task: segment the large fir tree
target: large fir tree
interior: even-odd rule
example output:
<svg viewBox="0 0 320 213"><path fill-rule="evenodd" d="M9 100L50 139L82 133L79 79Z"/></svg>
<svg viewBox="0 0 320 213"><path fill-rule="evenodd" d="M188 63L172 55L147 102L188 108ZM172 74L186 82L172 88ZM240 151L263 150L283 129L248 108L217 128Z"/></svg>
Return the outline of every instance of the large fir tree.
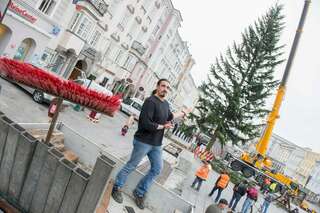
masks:
<svg viewBox="0 0 320 213"><path fill-rule="evenodd" d="M201 85L201 93L197 108L200 114L196 119L197 124L202 131L211 136L211 140L206 148L210 150L214 142L218 139L223 144L230 140L233 144L242 143L257 137L261 131L261 127L264 122L263 120L268 112L265 106L266 98L269 97L279 83L274 78L275 67L283 62L282 55L283 45L279 45L280 35L284 26L282 11L282 5L275 5L263 16L246 29L242 35L240 44L234 42L232 46L228 48L224 56L221 55L211 67L207 81Z"/></svg>

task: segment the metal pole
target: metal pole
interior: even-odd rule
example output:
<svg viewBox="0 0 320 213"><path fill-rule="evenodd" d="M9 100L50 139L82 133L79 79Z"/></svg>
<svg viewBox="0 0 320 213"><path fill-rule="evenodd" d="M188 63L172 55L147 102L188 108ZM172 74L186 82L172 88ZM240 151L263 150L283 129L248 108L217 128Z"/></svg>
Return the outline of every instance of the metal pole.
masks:
<svg viewBox="0 0 320 213"><path fill-rule="evenodd" d="M0 23L2 23L4 17L10 4L11 4L11 0L6 0L8 1L4 0L1 0L0 3Z"/></svg>
<svg viewBox="0 0 320 213"><path fill-rule="evenodd" d="M63 102L63 98L59 97L58 98L56 110L55 112L49 128L46 138L45 143L48 144L49 144L50 140L56 124L60 109Z"/></svg>
<svg viewBox="0 0 320 213"><path fill-rule="evenodd" d="M287 82L291 68L295 55L300 39L307 14L311 0L305 0L304 8L303 9L299 23L294 39L291 49L289 57L285 68L285 72L282 79L281 84L281 86L285 86Z"/></svg>

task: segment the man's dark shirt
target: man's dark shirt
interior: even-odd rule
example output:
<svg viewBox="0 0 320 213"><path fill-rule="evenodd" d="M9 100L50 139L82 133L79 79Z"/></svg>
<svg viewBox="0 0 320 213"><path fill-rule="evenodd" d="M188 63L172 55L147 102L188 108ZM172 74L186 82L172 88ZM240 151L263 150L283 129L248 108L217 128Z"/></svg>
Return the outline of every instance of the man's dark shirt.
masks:
<svg viewBox="0 0 320 213"><path fill-rule="evenodd" d="M236 192L242 196L244 196L246 194L247 190L247 186L245 184L241 183L240 183L236 185L235 188L235 192Z"/></svg>
<svg viewBox="0 0 320 213"><path fill-rule="evenodd" d="M139 119L137 132L135 134L134 138L139 141L150 145L157 146L161 146L163 138L164 133L164 129L157 130L159 124L162 125L173 119L173 115L170 110L168 101L161 101L157 96L151 96L145 100L144 104L143 104Z"/></svg>

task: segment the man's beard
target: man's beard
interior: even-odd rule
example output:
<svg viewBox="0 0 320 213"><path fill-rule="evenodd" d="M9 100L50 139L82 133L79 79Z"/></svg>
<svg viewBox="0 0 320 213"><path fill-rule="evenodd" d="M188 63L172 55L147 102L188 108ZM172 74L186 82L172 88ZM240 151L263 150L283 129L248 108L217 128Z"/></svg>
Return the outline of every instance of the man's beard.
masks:
<svg viewBox="0 0 320 213"><path fill-rule="evenodd" d="M166 96L166 92L161 92L163 93L159 93L159 97L164 98Z"/></svg>

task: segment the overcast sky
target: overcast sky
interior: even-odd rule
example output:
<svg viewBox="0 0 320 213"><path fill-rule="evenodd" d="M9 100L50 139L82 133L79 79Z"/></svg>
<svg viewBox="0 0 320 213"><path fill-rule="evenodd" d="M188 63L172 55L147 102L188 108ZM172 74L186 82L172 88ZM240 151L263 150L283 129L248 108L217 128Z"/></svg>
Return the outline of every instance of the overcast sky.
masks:
<svg viewBox="0 0 320 213"><path fill-rule="evenodd" d="M182 26L180 30L183 39L189 42L191 52L196 61L196 65L193 67L192 74L197 84L200 84L202 80L205 80L210 65L218 55L226 50L227 46L240 39L241 32L249 25L266 12L274 3L278 2L284 4L284 11L286 26L283 32L281 43L287 45L285 58L287 58L290 50L303 6L304 0L236 0L203 0L199 1L183 0L172 0L175 7L181 11L183 19ZM284 102L281 107L280 118L277 122L274 132L279 135L296 144L305 147L310 147L315 151L320 153L320 141L319 137L320 131L320 49L320 0L313 0L310 6L310 8L293 66L291 72L287 87L287 91ZM285 63L276 70L276 76L280 79L284 71ZM274 100L273 96L270 103Z"/></svg>

